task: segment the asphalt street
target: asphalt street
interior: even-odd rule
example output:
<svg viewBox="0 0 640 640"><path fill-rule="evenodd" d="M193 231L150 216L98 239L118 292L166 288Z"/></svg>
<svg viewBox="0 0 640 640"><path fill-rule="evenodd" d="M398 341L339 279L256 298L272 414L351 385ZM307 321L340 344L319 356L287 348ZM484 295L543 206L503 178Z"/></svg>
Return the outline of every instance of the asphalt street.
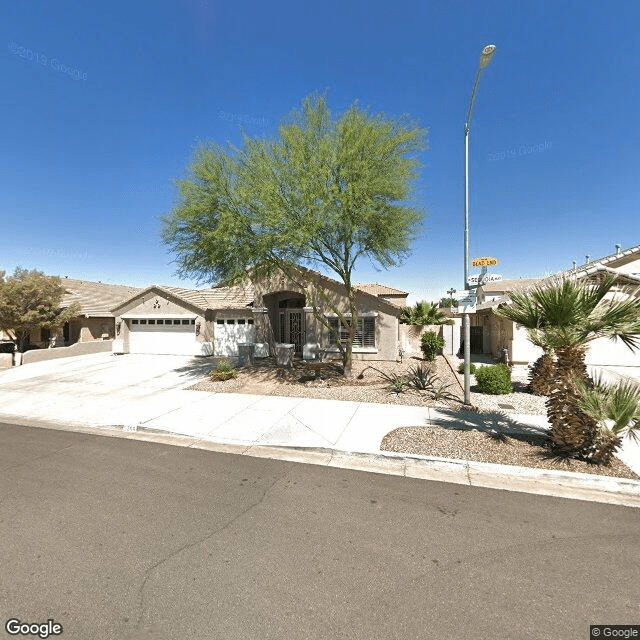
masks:
<svg viewBox="0 0 640 640"><path fill-rule="evenodd" d="M162 444L31 427L0 425L0 606L3 637L11 637L4 626L11 617L27 623L41 623L51 619L63 626L62 640L193 639L249 640L339 638L386 639L439 638L567 640L589 638L589 624L640 624L640 510L632 508L212 452Z"/></svg>

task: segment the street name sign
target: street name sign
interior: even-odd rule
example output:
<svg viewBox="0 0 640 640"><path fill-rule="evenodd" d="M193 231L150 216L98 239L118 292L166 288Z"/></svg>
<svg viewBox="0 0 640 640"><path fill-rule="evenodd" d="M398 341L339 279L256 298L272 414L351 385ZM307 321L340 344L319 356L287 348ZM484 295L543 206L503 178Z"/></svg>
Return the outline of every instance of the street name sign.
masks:
<svg viewBox="0 0 640 640"><path fill-rule="evenodd" d="M482 257L473 259L471 263L473 267L477 267L494 266L498 264L498 259L494 257Z"/></svg>
<svg viewBox="0 0 640 640"><path fill-rule="evenodd" d="M502 280L503 276L499 274L493 274L485 273L487 274L473 275L468 276L467 281L469 285L475 285L479 286L488 282L492 282Z"/></svg>

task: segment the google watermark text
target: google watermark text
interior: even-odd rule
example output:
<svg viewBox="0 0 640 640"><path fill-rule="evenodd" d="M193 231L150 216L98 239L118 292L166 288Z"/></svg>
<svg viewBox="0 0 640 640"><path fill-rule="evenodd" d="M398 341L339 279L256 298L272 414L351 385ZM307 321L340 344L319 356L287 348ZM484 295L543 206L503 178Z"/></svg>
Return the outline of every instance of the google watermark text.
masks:
<svg viewBox="0 0 640 640"><path fill-rule="evenodd" d="M542 143L534 144L533 145L525 144L521 144L496 152L487 154L487 159L489 162L493 162L510 158L516 158L536 153L542 153L551 149L553 143L546 140Z"/></svg>
<svg viewBox="0 0 640 640"><path fill-rule="evenodd" d="M62 73L76 80L87 80L87 73L69 65L64 63L57 58L48 56L47 55L16 43L13 41L9 41L8 48L11 54L50 69L56 72Z"/></svg>

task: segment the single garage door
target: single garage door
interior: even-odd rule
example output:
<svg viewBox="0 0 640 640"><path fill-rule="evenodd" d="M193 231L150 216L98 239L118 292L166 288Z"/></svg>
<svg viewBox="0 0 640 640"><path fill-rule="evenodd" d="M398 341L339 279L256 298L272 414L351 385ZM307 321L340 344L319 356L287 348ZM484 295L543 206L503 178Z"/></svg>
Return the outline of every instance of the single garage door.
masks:
<svg viewBox="0 0 640 640"><path fill-rule="evenodd" d="M197 351L198 345L195 332L195 318L153 318L137 319L129 319L129 352L133 354L159 354L182 355L194 355Z"/></svg>
<svg viewBox="0 0 640 640"><path fill-rule="evenodd" d="M227 319L217 319L215 324L214 345L214 354L224 356L238 356L238 343L247 342L255 342L255 328L253 318L229 318Z"/></svg>

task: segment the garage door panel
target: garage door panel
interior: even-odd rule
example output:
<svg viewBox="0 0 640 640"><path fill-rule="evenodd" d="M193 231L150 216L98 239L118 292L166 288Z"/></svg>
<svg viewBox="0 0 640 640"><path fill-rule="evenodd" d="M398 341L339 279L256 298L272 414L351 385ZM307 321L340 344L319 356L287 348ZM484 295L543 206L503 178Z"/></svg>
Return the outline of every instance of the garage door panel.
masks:
<svg viewBox="0 0 640 640"><path fill-rule="evenodd" d="M191 324L131 324L129 335L129 352L134 354L194 355L198 346L195 334L195 326Z"/></svg>
<svg viewBox="0 0 640 640"><path fill-rule="evenodd" d="M255 324L250 324L246 321L242 324L238 323L238 319L234 319L231 324L226 318L222 324L216 323L214 331L214 354L229 357L238 355L238 343L247 342L255 342Z"/></svg>

